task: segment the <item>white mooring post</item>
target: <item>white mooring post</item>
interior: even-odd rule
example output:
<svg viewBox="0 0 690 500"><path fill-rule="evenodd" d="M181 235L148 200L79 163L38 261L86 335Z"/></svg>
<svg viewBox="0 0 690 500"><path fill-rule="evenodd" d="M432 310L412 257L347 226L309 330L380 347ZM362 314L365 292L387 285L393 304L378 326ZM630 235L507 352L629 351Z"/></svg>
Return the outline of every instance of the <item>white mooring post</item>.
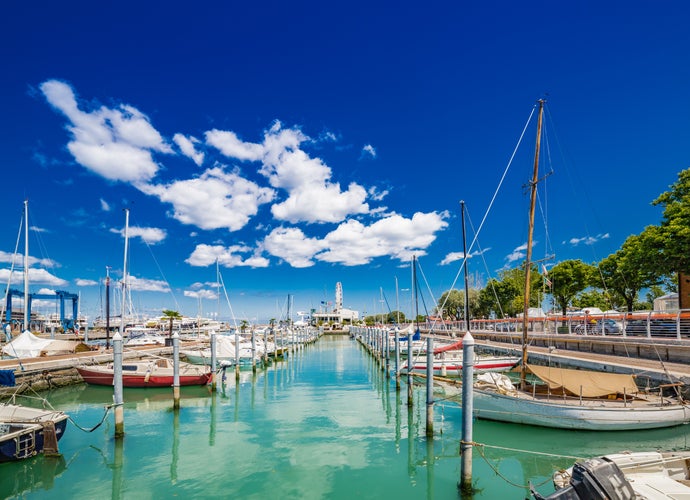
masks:
<svg viewBox="0 0 690 500"><path fill-rule="evenodd" d="M475 342L468 329L463 339L463 361L462 378L463 382L462 393L462 426L461 449L461 480L459 486L461 492L472 492L472 464L473 430L473 389L474 349Z"/></svg>
<svg viewBox="0 0 690 500"><path fill-rule="evenodd" d="M433 437L433 407L434 403L433 392L433 372L434 368L433 363L434 358L433 347L433 338L430 333L427 339L427 348L426 359L427 363L426 378L426 436L429 438Z"/></svg>
<svg viewBox="0 0 690 500"><path fill-rule="evenodd" d="M180 407L180 389L179 346L179 335L177 331L172 335L173 345L173 409L177 411Z"/></svg>
<svg viewBox="0 0 690 500"><path fill-rule="evenodd" d="M215 331L211 331L210 336L211 362L211 368L212 372L211 377L211 389L214 393L217 389L216 373L217 369L217 356L216 352L217 344L216 346L217 339Z"/></svg>
<svg viewBox="0 0 690 500"><path fill-rule="evenodd" d="M115 432L114 437L117 439L124 437L124 420L123 397L122 365L123 355L123 339L119 332L113 336L113 359L114 375L113 379L114 395L113 397L115 410Z"/></svg>

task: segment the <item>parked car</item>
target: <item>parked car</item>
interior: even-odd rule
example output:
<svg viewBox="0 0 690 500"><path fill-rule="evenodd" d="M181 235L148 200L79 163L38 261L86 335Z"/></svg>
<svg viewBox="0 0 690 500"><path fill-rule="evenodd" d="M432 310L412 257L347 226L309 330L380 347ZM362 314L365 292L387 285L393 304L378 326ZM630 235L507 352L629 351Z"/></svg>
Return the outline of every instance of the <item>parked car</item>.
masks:
<svg viewBox="0 0 690 500"><path fill-rule="evenodd" d="M650 334L653 336L664 336L669 337L677 335L676 324L675 322L667 320L658 320L652 319L650 322ZM634 319L626 322L625 331L627 335L647 335L647 320L643 319Z"/></svg>
<svg viewBox="0 0 690 500"><path fill-rule="evenodd" d="M603 319L587 324L580 324L575 326L573 330L577 334L594 334L598 335L604 333L605 335L621 333L621 329L615 321L611 319Z"/></svg>

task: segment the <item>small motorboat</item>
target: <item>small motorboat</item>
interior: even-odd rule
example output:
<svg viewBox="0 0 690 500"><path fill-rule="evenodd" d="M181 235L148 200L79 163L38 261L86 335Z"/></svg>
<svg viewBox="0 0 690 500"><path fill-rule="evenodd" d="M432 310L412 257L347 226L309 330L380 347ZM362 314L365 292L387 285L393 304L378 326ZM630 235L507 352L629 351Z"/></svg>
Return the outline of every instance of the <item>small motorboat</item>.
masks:
<svg viewBox="0 0 690 500"><path fill-rule="evenodd" d="M165 358L123 362L122 369L123 387L169 387L173 385L174 373L174 368L172 360ZM103 365L83 365L76 368L86 383L96 385L113 385L114 371L113 362ZM179 362L179 382L181 386L188 385L204 385L210 382L212 373L207 367Z"/></svg>
<svg viewBox="0 0 690 500"><path fill-rule="evenodd" d="M68 416L62 411L38 409L20 405L6 404L0 404L0 462L14 461L32 457L40 453L51 454L58 454L57 442L65 432Z"/></svg>

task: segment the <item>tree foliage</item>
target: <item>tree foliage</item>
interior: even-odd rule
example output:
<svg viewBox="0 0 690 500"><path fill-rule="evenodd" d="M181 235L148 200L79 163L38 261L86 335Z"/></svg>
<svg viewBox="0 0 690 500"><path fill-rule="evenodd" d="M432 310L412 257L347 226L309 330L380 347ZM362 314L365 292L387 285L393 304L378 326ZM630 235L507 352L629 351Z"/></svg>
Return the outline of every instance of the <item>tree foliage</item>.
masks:
<svg viewBox="0 0 690 500"><path fill-rule="evenodd" d="M595 272L595 268L579 260L566 260L555 265L548 273L548 278L552 284L551 289L554 301L563 314L566 315L568 306L570 305L577 294L584 291L589 285Z"/></svg>

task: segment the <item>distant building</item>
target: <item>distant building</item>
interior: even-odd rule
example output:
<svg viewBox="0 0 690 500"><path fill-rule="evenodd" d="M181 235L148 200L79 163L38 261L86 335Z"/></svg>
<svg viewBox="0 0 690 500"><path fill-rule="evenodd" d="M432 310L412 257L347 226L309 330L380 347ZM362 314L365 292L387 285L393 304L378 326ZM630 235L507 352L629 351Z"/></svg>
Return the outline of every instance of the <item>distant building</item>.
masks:
<svg viewBox="0 0 690 500"><path fill-rule="evenodd" d="M359 321L359 311L348 309L343 307L343 296L342 285L339 281L336 285L334 308L333 310L324 312L314 312L312 315L312 319L315 324L326 324L341 325L352 324Z"/></svg>
<svg viewBox="0 0 690 500"><path fill-rule="evenodd" d="M679 298L678 293L671 293L654 299L653 304L653 308L655 311L659 311L671 313L676 313L679 309Z"/></svg>

